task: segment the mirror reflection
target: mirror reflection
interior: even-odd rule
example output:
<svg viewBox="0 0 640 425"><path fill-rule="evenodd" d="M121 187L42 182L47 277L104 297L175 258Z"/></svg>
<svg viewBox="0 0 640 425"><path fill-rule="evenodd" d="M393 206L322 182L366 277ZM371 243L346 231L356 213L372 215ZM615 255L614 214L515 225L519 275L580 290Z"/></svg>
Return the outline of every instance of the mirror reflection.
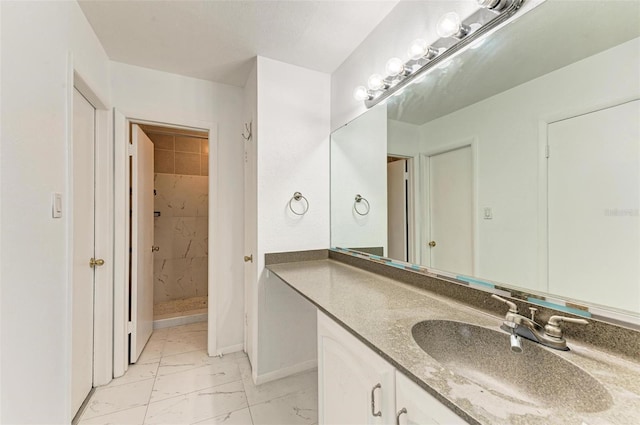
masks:
<svg viewBox="0 0 640 425"><path fill-rule="evenodd" d="M331 242L334 247L349 248L453 273L460 280L488 281L637 316L640 312L640 27L640 2L547 1L470 48L332 134L331 149ZM367 215L358 213L367 209L356 200L357 194L369 201Z"/></svg>

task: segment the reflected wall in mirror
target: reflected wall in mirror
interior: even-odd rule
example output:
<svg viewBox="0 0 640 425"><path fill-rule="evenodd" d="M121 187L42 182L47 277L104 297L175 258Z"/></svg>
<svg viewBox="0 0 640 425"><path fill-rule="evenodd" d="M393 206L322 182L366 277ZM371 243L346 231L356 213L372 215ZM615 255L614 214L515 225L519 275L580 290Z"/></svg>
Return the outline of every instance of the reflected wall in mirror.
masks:
<svg viewBox="0 0 640 425"><path fill-rule="evenodd" d="M331 240L334 247L350 248L449 272L461 280L486 280L552 298L576 301L623 320L636 323L640 314L640 19L640 1L546 1L494 33L482 43L459 54L448 66L433 70L401 92L331 134ZM353 211L353 197L358 193L370 200L370 214L362 217Z"/></svg>

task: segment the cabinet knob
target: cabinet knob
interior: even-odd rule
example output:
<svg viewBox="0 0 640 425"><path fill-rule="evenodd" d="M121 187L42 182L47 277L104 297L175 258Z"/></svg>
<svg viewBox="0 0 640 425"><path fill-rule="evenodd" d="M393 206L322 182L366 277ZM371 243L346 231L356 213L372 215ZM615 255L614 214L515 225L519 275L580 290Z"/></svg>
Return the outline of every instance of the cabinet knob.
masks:
<svg viewBox="0 0 640 425"><path fill-rule="evenodd" d="M244 256L244 262L249 262L253 263L253 258L252 254L249 256Z"/></svg>
<svg viewBox="0 0 640 425"><path fill-rule="evenodd" d="M407 414L407 409L403 407L402 409L397 412L396 419L396 425L400 425L400 418L402 414Z"/></svg>
<svg viewBox="0 0 640 425"><path fill-rule="evenodd" d="M372 388L371 393L371 410L372 416L377 417L383 416L381 410L375 411L375 390L377 389L381 389L382 387L380 383L378 383Z"/></svg>
<svg viewBox="0 0 640 425"><path fill-rule="evenodd" d="M427 244L431 247L435 247L436 246L436 242L435 241L431 241Z"/></svg>

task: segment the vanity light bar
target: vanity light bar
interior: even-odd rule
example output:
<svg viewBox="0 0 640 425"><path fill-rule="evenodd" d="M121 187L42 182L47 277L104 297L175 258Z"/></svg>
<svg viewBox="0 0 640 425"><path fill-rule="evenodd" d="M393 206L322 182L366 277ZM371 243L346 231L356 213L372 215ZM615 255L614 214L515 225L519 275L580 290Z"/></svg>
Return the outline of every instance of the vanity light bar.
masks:
<svg viewBox="0 0 640 425"><path fill-rule="evenodd" d="M399 58L393 58L388 61L386 67L386 77L374 73L368 80L368 87L358 85L353 93L357 100L364 101L367 108L371 108L404 88L417 78L438 65L446 62L453 55L513 16L520 8L525 0L476 0L481 8L463 21L453 12L445 14L438 22L437 32L440 38L430 45L424 39L416 39L411 45L408 52L410 59L403 63ZM472 28L479 26L476 30Z"/></svg>

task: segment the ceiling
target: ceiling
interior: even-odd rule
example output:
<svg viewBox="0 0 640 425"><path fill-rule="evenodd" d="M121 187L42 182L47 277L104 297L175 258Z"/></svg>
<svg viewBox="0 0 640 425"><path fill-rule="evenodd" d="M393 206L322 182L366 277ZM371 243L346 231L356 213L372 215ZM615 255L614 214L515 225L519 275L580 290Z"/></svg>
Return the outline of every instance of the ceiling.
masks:
<svg viewBox="0 0 640 425"><path fill-rule="evenodd" d="M79 0L79 4L111 60L149 68L243 87L253 64L251 59L258 55L326 73L333 72L397 4L398 0L368 1L313 1L309 0L273 1L225 1L215 0L185 1L179 0L162 1Z"/></svg>

